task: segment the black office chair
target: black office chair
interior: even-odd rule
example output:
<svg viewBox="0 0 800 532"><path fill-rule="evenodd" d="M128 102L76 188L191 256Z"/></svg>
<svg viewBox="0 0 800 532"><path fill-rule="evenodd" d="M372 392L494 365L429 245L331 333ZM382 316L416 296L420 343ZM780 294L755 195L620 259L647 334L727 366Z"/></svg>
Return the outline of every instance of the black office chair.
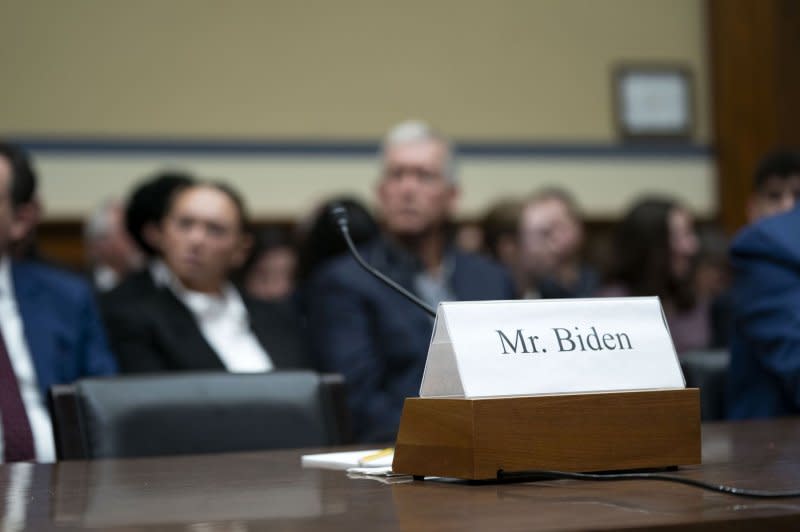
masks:
<svg viewBox="0 0 800 532"><path fill-rule="evenodd" d="M679 358L687 386L700 388L701 417L703 421L725 420L727 378L730 361L730 353L724 350L710 350L708 351L697 351L681 354Z"/></svg>
<svg viewBox="0 0 800 532"><path fill-rule="evenodd" d="M331 445L350 443L349 420L345 402L344 381L340 375L321 375L308 371L289 371L258 374L189 373L82 379L70 386L53 386L50 395L57 455L59 460L132 457L243 451Z"/></svg>

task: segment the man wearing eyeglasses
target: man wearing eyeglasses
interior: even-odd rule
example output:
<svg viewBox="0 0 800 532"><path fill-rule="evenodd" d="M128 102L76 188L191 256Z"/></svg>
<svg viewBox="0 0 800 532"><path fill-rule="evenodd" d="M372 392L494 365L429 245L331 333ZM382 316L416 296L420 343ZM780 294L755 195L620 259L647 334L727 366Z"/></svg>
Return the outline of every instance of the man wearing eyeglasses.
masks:
<svg viewBox="0 0 800 532"><path fill-rule="evenodd" d="M500 266L486 259L457 251L451 244L448 224L455 208L459 193L454 153L449 140L422 122L405 122L396 126L387 135L381 148L381 172L376 191L384 234L360 249L366 261L433 307L442 301L508 299L515 296L511 279ZM425 312L362 270L350 256L334 259L312 278L309 320L318 364L322 370L342 373L346 377L356 439L360 441L389 441L395 438L404 399L418 394L432 330L433 321Z"/></svg>

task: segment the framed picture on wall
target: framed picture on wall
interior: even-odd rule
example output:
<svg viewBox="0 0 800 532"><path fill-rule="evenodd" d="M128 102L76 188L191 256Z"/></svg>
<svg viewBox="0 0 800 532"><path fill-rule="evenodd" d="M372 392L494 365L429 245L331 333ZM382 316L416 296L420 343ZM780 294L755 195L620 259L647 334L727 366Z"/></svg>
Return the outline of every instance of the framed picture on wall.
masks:
<svg viewBox="0 0 800 532"><path fill-rule="evenodd" d="M657 64L624 64L616 67L613 72L613 86L615 119L620 136L626 140L661 140L690 141L694 131L694 110L691 72L686 66Z"/></svg>

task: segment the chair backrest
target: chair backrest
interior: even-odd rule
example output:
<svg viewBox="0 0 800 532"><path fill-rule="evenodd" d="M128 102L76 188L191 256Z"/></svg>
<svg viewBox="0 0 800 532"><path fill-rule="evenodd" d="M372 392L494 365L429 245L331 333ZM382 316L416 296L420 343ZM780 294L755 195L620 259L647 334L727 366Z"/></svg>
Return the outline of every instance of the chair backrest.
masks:
<svg viewBox="0 0 800 532"><path fill-rule="evenodd" d="M724 350L712 350L708 351L697 351L681 354L679 358L686 382L688 387L696 387L700 389L701 415L703 421L721 420L725 418L727 378L730 361L730 353Z"/></svg>
<svg viewBox="0 0 800 532"><path fill-rule="evenodd" d="M58 458L65 460L227 452L347 444L350 438L343 379L340 375L321 375L308 371L287 371L258 374L192 373L83 379L69 386L55 386L51 391L51 403Z"/></svg>

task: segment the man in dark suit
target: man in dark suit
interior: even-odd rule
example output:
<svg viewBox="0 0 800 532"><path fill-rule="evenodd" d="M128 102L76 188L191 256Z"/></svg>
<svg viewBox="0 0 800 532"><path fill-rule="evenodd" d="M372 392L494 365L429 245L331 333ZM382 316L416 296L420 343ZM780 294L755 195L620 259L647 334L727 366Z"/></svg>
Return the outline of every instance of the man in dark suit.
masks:
<svg viewBox="0 0 800 532"><path fill-rule="evenodd" d="M731 254L735 277L732 294L734 324L731 345L731 366L729 375L728 414L731 419L758 418L800 414L800 206L787 213L765 218L742 231L732 245Z"/></svg>
<svg viewBox="0 0 800 532"><path fill-rule="evenodd" d="M3 461L51 461L55 459L53 436L46 404L47 393L51 385L69 383L81 377L113 374L117 367L108 348L90 287L78 277L40 263L12 261L9 252L12 242L29 234L31 221L26 216L27 206L34 202L36 177L24 153L13 145L0 143L0 429Z"/></svg>
<svg viewBox="0 0 800 532"><path fill-rule="evenodd" d="M298 324L287 305L254 301L242 296L229 280L230 272L243 262L250 244L245 209L239 196L229 187L218 184L192 184L174 190L155 239L163 260L151 268L155 288L142 291L138 298L129 298L124 304L105 307L106 321L112 344L123 372L150 372L184 370L227 370L235 372L256 372L282 368L308 367L305 344Z"/></svg>
<svg viewBox="0 0 800 532"><path fill-rule="evenodd" d="M361 269L352 257L344 256L323 265L313 279L310 290L309 320L315 353L323 370L343 373L346 378L356 437L361 441L389 441L395 438L404 399L418 394L432 330L433 321L426 313ZM433 306L447 300L511 299L515 293L511 279L501 267L479 256L458 252L448 238L447 223L456 203L458 191L453 152L448 140L423 123L407 122L397 126L387 135L382 152L382 173L377 190L385 233L361 248L365 260Z"/></svg>

